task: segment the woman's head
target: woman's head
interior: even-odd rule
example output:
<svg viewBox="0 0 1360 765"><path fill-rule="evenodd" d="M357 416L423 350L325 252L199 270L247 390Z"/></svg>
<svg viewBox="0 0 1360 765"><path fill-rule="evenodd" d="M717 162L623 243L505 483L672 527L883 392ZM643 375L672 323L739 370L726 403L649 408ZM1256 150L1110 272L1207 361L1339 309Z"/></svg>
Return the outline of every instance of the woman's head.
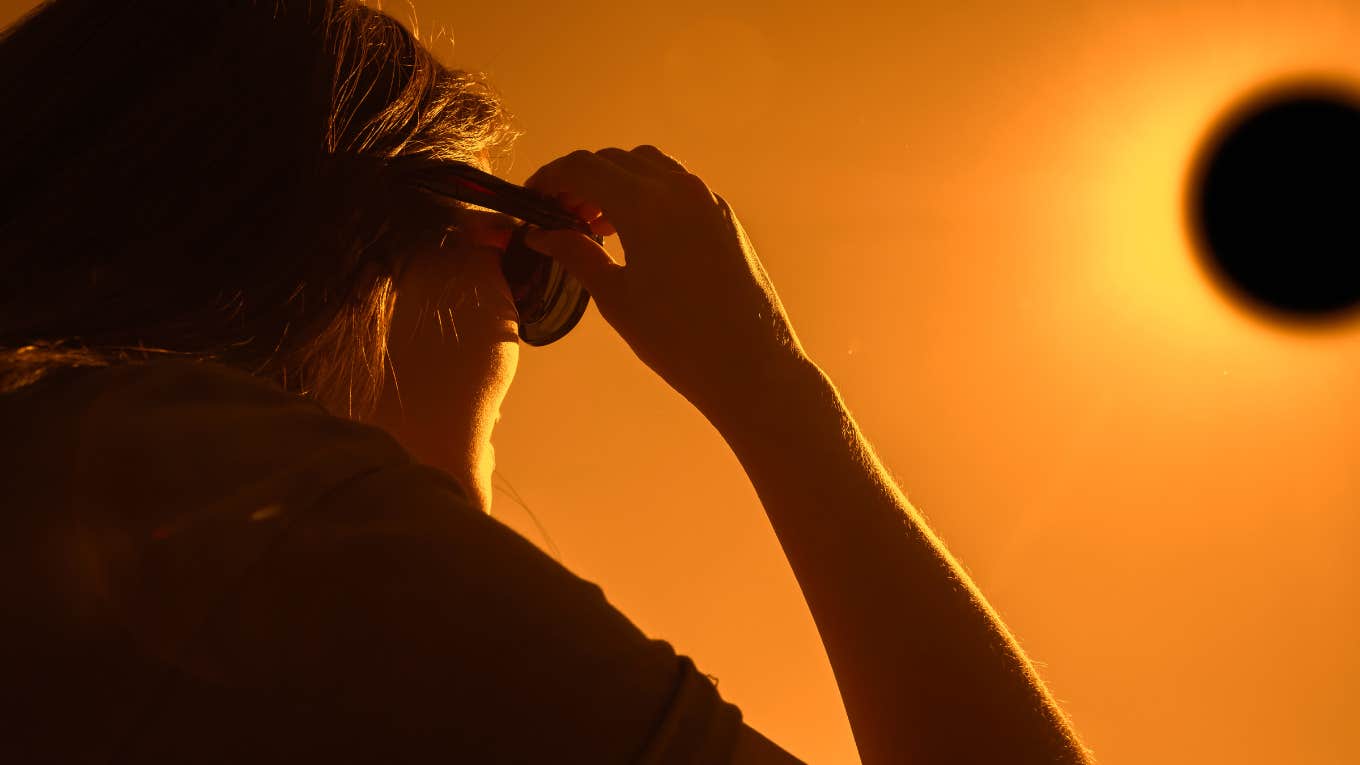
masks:
<svg viewBox="0 0 1360 765"><path fill-rule="evenodd" d="M39 8L0 39L0 212L0 390L22 384L58 365L108 363L160 351L218 360L266 377L348 414L365 410L381 385L393 282L404 254L438 240L442 208L384 176L380 159L417 153L482 165L513 136L491 89L473 75L446 69L392 18L347 0L56 0Z"/></svg>

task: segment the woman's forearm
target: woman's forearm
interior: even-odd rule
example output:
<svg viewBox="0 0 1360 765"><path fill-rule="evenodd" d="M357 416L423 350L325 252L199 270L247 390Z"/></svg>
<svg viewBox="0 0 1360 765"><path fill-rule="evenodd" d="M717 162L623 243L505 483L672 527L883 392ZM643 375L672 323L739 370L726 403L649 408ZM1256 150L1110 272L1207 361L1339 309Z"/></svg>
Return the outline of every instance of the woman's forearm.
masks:
<svg viewBox="0 0 1360 765"><path fill-rule="evenodd" d="M757 396L735 397L729 406L705 413L734 451L752 481L809 606L831 662L863 763L1088 763L1074 733L1005 626L887 474L852 419L830 380L811 362L802 357L779 367Z"/></svg>
<svg viewBox="0 0 1360 765"><path fill-rule="evenodd" d="M730 206L673 157L645 144L627 152L616 148L571 153L538 169L525 186L558 198L590 200L596 233L618 232L627 252L622 264L591 239L569 230L530 232L524 242L562 264L588 288L602 314L645 364L704 413L729 443L751 479L801 587L831 661L863 762L869 765L914 763L1080 763L1085 759L1073 733L1003 625L881 467L828 380L806 357L751 241Z"/></svg>

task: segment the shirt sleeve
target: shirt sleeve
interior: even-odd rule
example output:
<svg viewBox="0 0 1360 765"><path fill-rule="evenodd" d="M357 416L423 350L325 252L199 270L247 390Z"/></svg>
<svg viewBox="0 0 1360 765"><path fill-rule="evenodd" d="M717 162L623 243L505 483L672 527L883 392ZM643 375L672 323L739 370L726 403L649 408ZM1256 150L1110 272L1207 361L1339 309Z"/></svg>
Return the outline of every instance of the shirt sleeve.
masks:
<svg viewBox="0 0 1360 765"><path fill-rule="evenodd" d="M157 707L134 737L128 761L265 762L284 761L530 763L721 763L729 761L742 720L738 708L722 700L711 682L665 641L650 639L607 601L600 587L571 573L511 529L469 506L461 489L447 474L411 462L363 469L304 508L249 517L254 526L273 525L268 540L185 644Z"/></svg>

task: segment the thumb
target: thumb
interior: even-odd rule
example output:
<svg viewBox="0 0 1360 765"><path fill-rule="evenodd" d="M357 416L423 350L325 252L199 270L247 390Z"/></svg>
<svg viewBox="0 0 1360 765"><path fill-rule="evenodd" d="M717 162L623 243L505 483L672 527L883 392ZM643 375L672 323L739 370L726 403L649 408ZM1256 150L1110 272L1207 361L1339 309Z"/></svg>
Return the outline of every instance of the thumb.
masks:
<svg viewBox="0 0 1360 765"><path fill-rule="evenodd" d="M569 229L545 229L534 227L526 231L523 240L527 247L555 259L590 292L597 297L609 290L609 283L623 266L614 261L603 247L583 234Z"/></svg>

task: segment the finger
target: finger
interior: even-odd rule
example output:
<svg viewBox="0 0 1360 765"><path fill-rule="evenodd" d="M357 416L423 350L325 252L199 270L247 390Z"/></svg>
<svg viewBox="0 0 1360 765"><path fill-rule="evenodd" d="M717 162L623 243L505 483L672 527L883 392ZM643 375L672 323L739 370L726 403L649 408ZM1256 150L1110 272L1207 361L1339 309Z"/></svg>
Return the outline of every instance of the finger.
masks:
<svg viewBox="0 0 1360 765"><path fill-rule="evenodd" d="M613 282L623 267L612 259L603 247L581 233L564 229L543 229L534 226L526 232L524 239L525 245L559 262L595 296L606 296L612 293Z"/></svg>
<svg viewBox="0 0 1360 765"><path fill-rule="evenodd" d="M667 154L653 145L639 145L632 150L633 154L643 158L650 163L657 167L677 172L688 172L686 167L677 159Z"/></svg>
<svg viewBox="0 0 1360 765"><path fill-rule="evenodd" d="M621 221L634 219L650 195L650 183L648 179L592 152L580 150L553 161L539 169L525 182L525 186L555 197L562 194L572 194L596 206L619 229Z"/></svg>
<svg viewBox="0 0 1360 765"><path fill-rule="evenodd" d="M559 203L579 219L585 222L589 222L599 217L603 213L597 204L582 199L579 195L568 192L564 192L556 196Z"/></svg>
<svg viewBox="0 0 1360 765"><path fill-rule="evenodd" d="M655 176L659 167L651 159L614 147L599 150L596 154L629 170L643 176Z"/></svg>

